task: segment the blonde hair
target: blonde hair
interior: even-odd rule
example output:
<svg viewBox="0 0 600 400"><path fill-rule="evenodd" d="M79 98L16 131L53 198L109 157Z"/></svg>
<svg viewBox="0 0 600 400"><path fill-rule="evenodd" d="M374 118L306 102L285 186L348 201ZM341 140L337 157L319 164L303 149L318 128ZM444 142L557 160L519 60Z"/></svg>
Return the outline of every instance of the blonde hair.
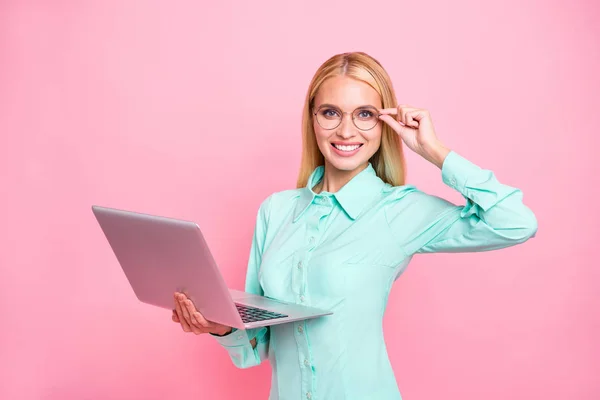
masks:
<svg viewBox="0 0 600 400"><path fill-rule="evenodd" d="M306 187L310 175L317 167L324 164L324 158L318 147L313 126L313 118L312 109L314 99L320 87L326 79L336 76L347 76L365 82L378 92L382 100L382 108L392 108L397 106L397 101L390 78L380 63L372 57L362 52L352 52L335 55L323 63L316 72L308 88L303 111L302 126L303 146L300 169L297 181L297 188ZM377 176L387 183L393 186L399 186L404 185L406 172L405 159L401 140L397 133L381 120L382 126L381 146L369 160L375 169Z"/></svg>

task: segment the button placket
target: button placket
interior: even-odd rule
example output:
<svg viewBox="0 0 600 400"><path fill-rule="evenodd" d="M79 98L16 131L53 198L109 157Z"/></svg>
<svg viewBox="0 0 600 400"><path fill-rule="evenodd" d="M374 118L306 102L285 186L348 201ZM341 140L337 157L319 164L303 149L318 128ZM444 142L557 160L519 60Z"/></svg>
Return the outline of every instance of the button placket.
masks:
<svg viewBox="0 0 600 400"><path fill-rule="evenodd" d="M329 197L319 196L315 198L314 202L317 206L314 210L311 216L307 220L307 244L309 247L309 251L312 251L320 239L322 233L320 227L323 222L322 220L330 214L332 209L331 199Z"/></svg>
<svg viewBox="0 0 600 400"><path fill-rule="evenodd" d="M310 353L308 346L308 343L306 333L302 326L303 322L300 322L297 329L298 329L299 334L295 335L296 342L298 350L298 353L300 368L301 388L304 393L310 392L313 388L312 386L313 378L313 371L309 357Z"/></svg>
<svg viewBox="0 0 600 400"><path fill-rule="evenodd" d="M304 265L305 261L303 260L305 256L303 252L299 252L295 254L290 266L290 271L292 278L292 290L297 297L301 295L304 291L305 282L304 269L305 271Z"/></svg>
<svg viewBox="0 0 600 400"><path fill-rule="evenodd" d="M310 304L310 297L306 289L307 275L309 271L309 264L311 257L313 251L321 239L323 231L322 225L324 217L331 213L331 199L320 196L315 199L315 206L306 220L306 244L305 251L299 252L292 272L299 282L298 287L299 291L297 297L300 304ZM295 328L297 332L294 336L296 340L298 352L298 361L300 366L302 390L308 400L314 397L314 385L315 379L311 353L308 343L308 331L306 328L306 321L296 323Z"/></svg>
<svg viewBox="0 0 600 400"><path fill-rule="evenodd" d="M305 304L307 301L306 284L308 269L307 260L309 260L312 252L316 246L320 237L319 226L319 222L323 214L322 214L321 210L312 210L312 215L307 220L307 242L306 253L302 256L303 260L299 260L293 273L301 282L297 298L299 302ZM318 198L314 201L319 202Z"/></svg>

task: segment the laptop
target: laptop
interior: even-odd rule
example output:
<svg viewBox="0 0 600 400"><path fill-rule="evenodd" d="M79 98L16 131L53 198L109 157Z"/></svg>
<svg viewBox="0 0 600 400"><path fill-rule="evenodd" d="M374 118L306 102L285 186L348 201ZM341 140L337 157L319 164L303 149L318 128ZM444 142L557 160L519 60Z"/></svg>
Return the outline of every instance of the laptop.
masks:
<svg viewBox="0 0 600 400"><path fill-rule="evenodd" d="M238 329L249 329L320 317L332 314L330 311L287 302L228 288L198 224L188 221L94 205L92 210L129 283L138 299L144 303L170 310L175 308L174 292L184 292L192 301L199 312L208 320Z"/></svg>

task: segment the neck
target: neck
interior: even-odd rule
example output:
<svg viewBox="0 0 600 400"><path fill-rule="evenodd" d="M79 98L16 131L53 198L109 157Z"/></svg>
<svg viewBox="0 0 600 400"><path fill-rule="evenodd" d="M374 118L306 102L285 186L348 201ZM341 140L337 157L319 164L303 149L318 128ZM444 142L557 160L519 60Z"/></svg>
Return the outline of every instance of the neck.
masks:
<svg viewBox="0 0 600 400"><path fill-rule="evenodd" d="M324 192L335 193L341 189L345 185L368 166L368 162L358 167L351 171L345 171L337 169L326 162L324 168L324 174L322 179L313 189L314 192L319 193Z"/></svg>

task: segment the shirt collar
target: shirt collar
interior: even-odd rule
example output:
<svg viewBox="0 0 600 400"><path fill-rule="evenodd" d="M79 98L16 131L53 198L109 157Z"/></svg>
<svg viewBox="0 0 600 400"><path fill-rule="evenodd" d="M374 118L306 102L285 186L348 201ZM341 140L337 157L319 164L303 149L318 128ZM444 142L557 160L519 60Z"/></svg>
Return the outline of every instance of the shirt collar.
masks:
<svg viewBox="0 0 600 400"><path fill-rule="evenodd" d="M370 162L367 167L354 177L337 192L332 194L339 203L348 216L352 219L356 219L369 202L386 184L377 176L373 167ZM311 189L323 178L324 172L324 166L319 166L313 171L308 180L306 187L301 189L301 193L295 208L294 215L294 223L300 218L313 201L317 194Z"/></svg>

